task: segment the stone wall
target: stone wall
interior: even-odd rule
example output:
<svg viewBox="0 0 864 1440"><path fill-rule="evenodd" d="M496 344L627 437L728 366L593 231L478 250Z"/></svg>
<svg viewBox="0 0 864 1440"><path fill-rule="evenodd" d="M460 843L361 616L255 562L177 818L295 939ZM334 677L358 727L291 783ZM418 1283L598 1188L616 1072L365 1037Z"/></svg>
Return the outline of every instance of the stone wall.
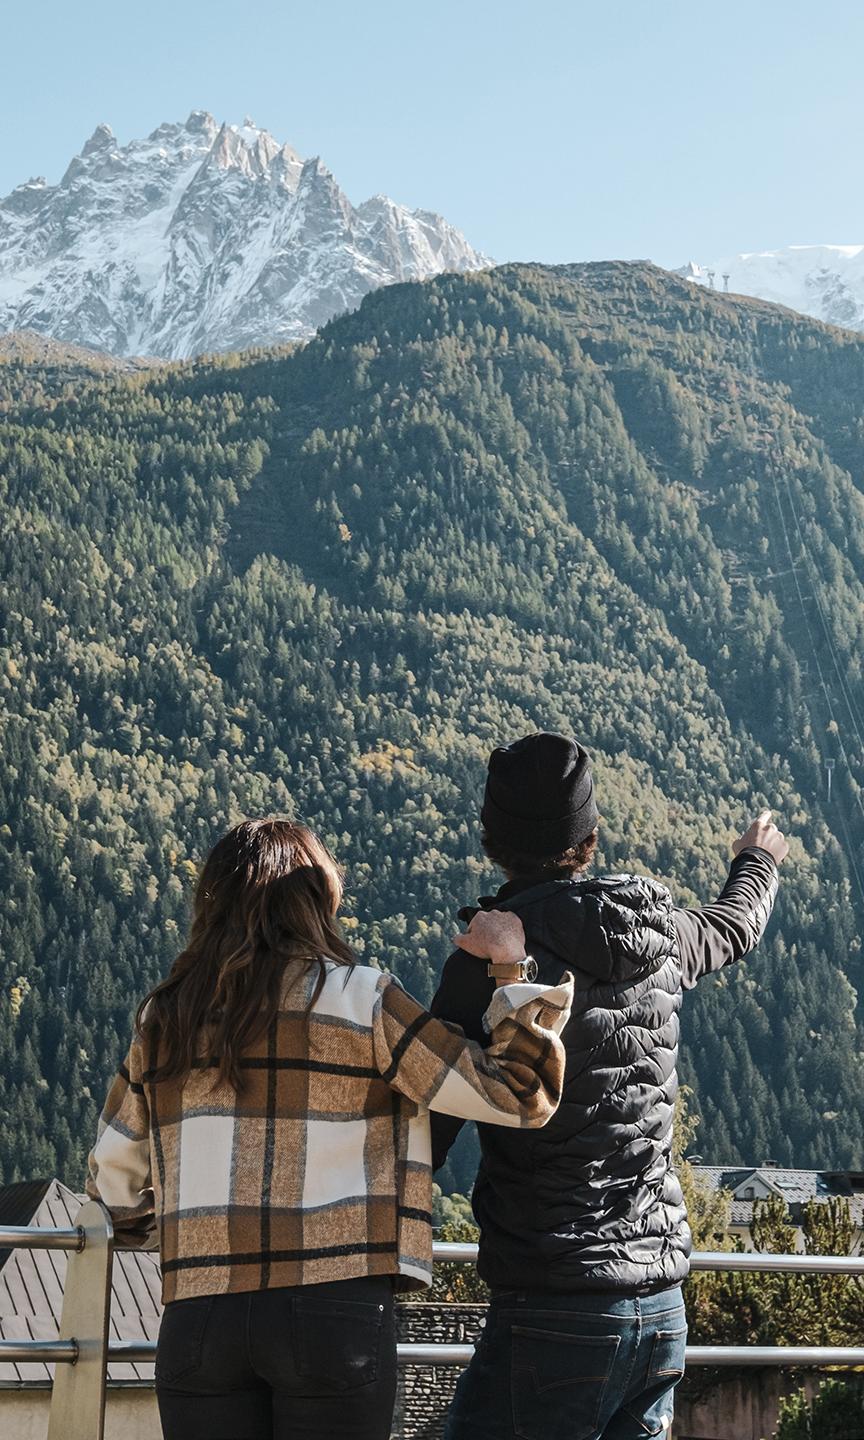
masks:
<svg viewBox="0 0 864 1440"><path fill-rule="evenodd" d="M393 1429L394 1440L441 1440L444 1422L460 1372L457 1366L402 1366L400 1370ZM472 1344L478 1336L485 1313L484 1305L440 1305L411 1302L397 1305L397 1338L400 1343L427 1343Z"/></svg>

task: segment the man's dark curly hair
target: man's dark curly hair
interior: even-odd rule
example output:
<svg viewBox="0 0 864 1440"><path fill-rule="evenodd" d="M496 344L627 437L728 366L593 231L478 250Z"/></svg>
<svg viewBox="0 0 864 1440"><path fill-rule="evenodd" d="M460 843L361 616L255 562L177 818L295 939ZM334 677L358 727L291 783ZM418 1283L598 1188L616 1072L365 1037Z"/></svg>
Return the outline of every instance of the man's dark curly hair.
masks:
<svg viewBox="0 0 864 1440"><path fill-rule="evenodd" d="M545 857L528 856L501 846L484 830L481 839L482 847L488 858L510 877L529 875L544 875L551 879L562 878L584 871L593 859L598 841L598 832L596 828L591 834L577 845L553 856Z"/></svg>

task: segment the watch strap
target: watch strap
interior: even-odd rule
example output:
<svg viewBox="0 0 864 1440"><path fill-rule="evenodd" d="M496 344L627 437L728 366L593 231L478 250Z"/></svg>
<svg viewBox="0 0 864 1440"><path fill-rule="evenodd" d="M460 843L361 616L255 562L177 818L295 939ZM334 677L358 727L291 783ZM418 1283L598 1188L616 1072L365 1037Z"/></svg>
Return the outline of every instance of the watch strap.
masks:
<svg viewBox="0 0 864 1440"><path fill-rule="evenodd" d="M535 981L537 976L537 962L530 956L526 956L519 961L501 962L495 962L489 961L487 965L487 973L490 978L501 979L512 976L512 983Z"/></svg>

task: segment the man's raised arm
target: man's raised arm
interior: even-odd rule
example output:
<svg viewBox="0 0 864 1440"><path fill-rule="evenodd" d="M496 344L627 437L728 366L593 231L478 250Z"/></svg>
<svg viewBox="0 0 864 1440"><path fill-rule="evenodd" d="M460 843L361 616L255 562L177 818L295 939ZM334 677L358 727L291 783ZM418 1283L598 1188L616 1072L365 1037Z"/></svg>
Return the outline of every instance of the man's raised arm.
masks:
<svg viewBox="0 0 864 1440"><path fill-rule="evenodd" d="M770 817L771 811L764 811L732 846L734 857L724 889L714 903L697 909L679 909L674 912L681 959L683 986L691 989L700 978L742 958L757 945L765 929L773 908L778 886L778 868L788 853L788 843Z"/></svg>

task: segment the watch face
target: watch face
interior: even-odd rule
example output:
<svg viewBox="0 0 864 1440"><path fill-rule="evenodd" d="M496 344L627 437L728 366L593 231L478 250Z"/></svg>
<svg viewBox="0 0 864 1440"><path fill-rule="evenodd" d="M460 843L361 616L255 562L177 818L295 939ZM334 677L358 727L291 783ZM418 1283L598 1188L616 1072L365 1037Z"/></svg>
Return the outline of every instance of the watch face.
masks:
<svg viewBox="0 0 864 1440"><path fill-rule="evenodd" d="M529 956L524 963L525 979L530 982L536 981L538 973L538 968L536 960Z"/></svg>

